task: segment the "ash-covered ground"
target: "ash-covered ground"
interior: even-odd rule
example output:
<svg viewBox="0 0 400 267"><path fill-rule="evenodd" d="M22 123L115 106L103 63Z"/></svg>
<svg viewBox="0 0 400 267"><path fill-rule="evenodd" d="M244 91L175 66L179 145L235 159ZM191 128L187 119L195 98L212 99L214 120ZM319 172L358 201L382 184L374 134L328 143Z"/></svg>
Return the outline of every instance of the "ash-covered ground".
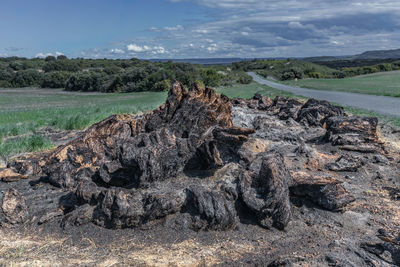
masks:
<svg viewBox="0 0 400 267"><path fill-rule="evenodd" d="M201 266L205 265L250 266L398 266L400 262L400 152L399 132L386 125L379 125L376 118L347 116L342 108L312 98L306 102L282 97L271 99L258 95L250 100L232 99L216 94L214 90L195 85L188 92L177 81L172 86L165 104L150 113L139 116L123 115L113 116L93 126L51 152L33 154L20 157L8 163L8 168L0 170L0 265L66 265Z"/></svg>

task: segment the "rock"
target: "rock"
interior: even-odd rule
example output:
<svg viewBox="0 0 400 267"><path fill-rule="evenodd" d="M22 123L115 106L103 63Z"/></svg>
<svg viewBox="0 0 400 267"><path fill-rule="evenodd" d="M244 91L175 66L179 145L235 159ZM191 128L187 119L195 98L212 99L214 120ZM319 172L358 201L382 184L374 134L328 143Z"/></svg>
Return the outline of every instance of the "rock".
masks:
<svg viewBox="0 0 400 267"><path fill-rule="evenodd" d="M78 226L87 224L91 222L93 218L94 209L95 207L88 204L86 204L81 206L69 213L63 218L61 222L61 226L62 228L66 228L68 226Z"/></svg>
<svg viewBox="0 0 400 267"><path fill-rule="evenodd" d="M47 213L40 217L39 222L38 220L38 224L43 224L48 222L52 220L57 217L63 216L65 214L61 211L52 211L48 213Z"/></svg>
<svg viewBox="0 0 400 267"><path fill-rule="evenodd" d="M205 229L218 230L225 230L234 228L238 222L237 213L235 207L235 202L238 196L236 190L229 187L223 188L225 190L209 190L200 186L193 186L188 188L187 193L187 200L185 204L184 211L192 216L191 228L195 230Z"/></svg>
<svg viewBox="0 0 400 267"><path fill-rule="evenodd" d="M340 156L335 162L331 163L329 163L325 165L328 170L335 171L355 172L357 171L360 166L361 168L361 161L359 158L353 157L347 154Z"/></svg>
<svg viewBox="0 0 400 267"><path fill-rule="evenodd" d="M358 146L364 144L376 143L378 140L376 132L378 122L377 118L373 117L366 117L350 116L352 117L334 116L336 117L331 117L326 120L326 127L327 131L326 135L326 139L334 145L334 146L341 145L343 146L348 145Z"/></svg>
<svg viewBox="0 0 400 267"><path fill-rule="evenodd" d="M257 216L260 225L269 228L273 226L279 229L284 229L290 220L291 214L291 206L289 198L289 187L292 181L292 179L288 171L286 170L283 158L279 153L270 152L268 153L261 153L257 159L249 166L249 170L244 171L240 181L240 189L243 200L246 206L250 208Z"/></svg>
<svg viewBox="0 0 400 267"><path fill-rule="evenodd" d="M166 217L168 215L176 213L180 211L186 199L186 194L182 191L171 191L164 193L151 193L146 197L144 206L145 214L144 222L152 221L158 219Z"/></svg>
<svg viewBox="0 0 400 267"><path fill-rule="evenodd" d="M4 216L3 223L14 225L24 223L28 215L27 207L24 198L16 189L10 188L5 194L2 201L1 210ZM0 213L0 218L2 217Z"/></svg>
<svg viewBox="0 0 400 267"><path fill-rule="evenodd" d="M374 163L380 163L386 165L387 165L391 162L389 160L386 156L378 154L373 156Z"/></svg>
<svg viewBox="0 0 400 267"><path fill-rule="evenodd" d="M14 182L22 179L26 179L28 178L27 176L14 171L15 170L9 169L11 168L8 168L0 170L0 180L4 182Z"/></svg>
<svg viewBox="0 0 400 267"><path fill-rule="evenodd" d="M259 94L255 94L252 99L259 102L257 103L257 108L260 110L267 110L273 103L272 99L265 96Z"/></svg>
<svg viewBox="0 0 400 267"><path fill-rule="evenodd" d="M57 149L50 155L44 170L51 183L60 187L75 187L80 181L93 179L97 182L105 185L129 188L136 188L144 184L159 180L169 179L183 172L189 162L198 162L200 166L189 166L193 168L216 168L225 162L224 146L234 148L247 140L247 135L251 134L254 130L234 127L230 118L231 112L230 100L225 96L219 96L211 88L201 88L195 84L188 93L179 82L175 82L170 90L166 103L151 113L138 117L126 115L115 115L91 127L79 138Z"/></svg>
<svg viewBox="0 0 400 267"><path fill-rule="evenodd" d="M231 101L232 105L236 106L240 106L246 108L262 110L266 110L273 104L273 100L272 99L265 96L259 94L255 94L252 99L246 100L238 98L235 98L231 99Z"/></svg>
<svg viewBox="0 0 400 267"><path fill-rule="evenodd" d="M302 103L297 100L292 98L288 98L280 96L278 96L273 100L273 104L269 107L269 111L271 112L280 119L282 120L286 120L290 118L297 120L298 113L302 106Z"/></svg>
<svg viewBox="0 0 400 267"><path fill-rule="evenodd" d="M143 195L139 193L135 194L130 194L121 189L110 189L102 193L101 201L95 208L93 214L93 222L98 225L103 227L110 228L123 228L136 227L142 224L145 213L143 205Z"/></svg>
<svg viewBox="0 0 400 267"><path fill-rule="evenodd" d="M313 177L309 175L303 175L301 176L294 176L294 181L290 189L291 194L295 196L301 197L305 197L316 204L326 209L331 211L335 211L339 210L343 208L347 205L355 200L353 196L349 194L340 181L332 178L317 177Z"/></svg>
<svg viewBox="0 0 400 267"><path fill-rule="evenodd" d="M342 107L334 106L327 101L323 100L309 99L301 108L296 119L299 122L306 125L313 126L317 126L322 127L328 118L335 116L344 116L345 113Z"/></svg>

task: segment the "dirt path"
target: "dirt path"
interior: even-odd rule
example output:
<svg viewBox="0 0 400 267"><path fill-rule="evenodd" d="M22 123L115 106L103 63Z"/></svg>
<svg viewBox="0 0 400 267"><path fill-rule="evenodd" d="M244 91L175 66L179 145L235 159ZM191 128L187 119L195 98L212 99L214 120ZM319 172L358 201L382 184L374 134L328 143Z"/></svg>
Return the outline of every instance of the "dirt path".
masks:
<svg viewBox="0 0 400 267"><path fill-rule="evenodd" d="M278 83L264 79L252 72L247 73L253 77L254 81L261 84L267 85L274 88L281 90L290 92L295 94L313 98L325 100L347 106L373 111L379 113L393 116L400 117L400 98L391 97L385 96L378 96L352 93L329 91L316 90L303 88L294 87Z"/></svg>

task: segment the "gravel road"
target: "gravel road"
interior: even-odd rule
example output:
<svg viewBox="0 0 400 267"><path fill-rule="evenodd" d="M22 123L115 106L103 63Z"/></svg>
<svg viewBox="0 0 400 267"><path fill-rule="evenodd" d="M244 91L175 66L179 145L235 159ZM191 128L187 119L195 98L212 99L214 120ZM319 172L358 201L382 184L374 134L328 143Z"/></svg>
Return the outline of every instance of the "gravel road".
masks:
<svg viewBox="0 0 400 267"><path fill-rule="evenodd" d="M330 101L341 105L364 109L376 112L382 114L400 117L400 97L377 96L364 94L351 93L331 91L325 91L294 87L278 83L268 80L262 78L257 75L253 72L248 72L249 75L253 77L254 81L261 84L267 85L274 88L281 90L286 91L293 93L297 95L301 95L307 97Z"/></svg>

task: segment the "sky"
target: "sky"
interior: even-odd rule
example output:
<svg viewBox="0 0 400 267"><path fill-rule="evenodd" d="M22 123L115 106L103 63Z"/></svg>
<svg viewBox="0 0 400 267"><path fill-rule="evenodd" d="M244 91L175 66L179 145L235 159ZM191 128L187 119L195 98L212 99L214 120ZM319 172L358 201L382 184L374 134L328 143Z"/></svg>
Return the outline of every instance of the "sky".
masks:
<svg viewBox="0 0 400 267"><path fill-rule="evenodd" d="M238 57L244 58L279 57L301 57L331 55L349 55L361 53L368 50L400 49L400 0L383 0L379 1L367 0L288 0L284 1L274 0L108 0L0 0L0 56L42 57L63 54L69 57L98 58L215 58Z"/></svg>

